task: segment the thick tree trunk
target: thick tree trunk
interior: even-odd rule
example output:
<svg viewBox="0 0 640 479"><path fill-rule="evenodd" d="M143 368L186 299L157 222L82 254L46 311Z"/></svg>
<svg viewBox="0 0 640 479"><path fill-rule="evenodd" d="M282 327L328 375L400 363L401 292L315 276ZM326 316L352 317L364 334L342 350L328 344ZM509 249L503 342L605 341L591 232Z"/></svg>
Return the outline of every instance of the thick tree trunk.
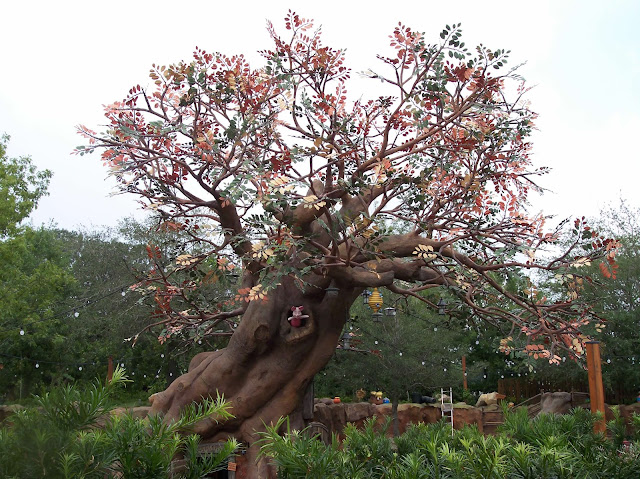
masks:
<svg viewBox="0 0 640 479"><path fill-rule="evenodd" d="M286 280L274 291L270 292L267 301L252 301L227 347L219 351L200 354L193 358L188 372L175 380L165 391L151 396L152 412L164 413L169 420L178 416L183 407L204 397L216 396L217 391L231 402L234 419L218 424L214 418L201 422L196 430L204 439L217 440L232 436L248 444L250 448L248 456L255 468L250 477L268 477L267 466L256 463L257 451L252 445L258 439L257 432L264 430L263 424L270 424L291 413L297 408L308 385L316 374L330 359L335 350L351 304L360 291L342 290L337 297L329 297L322 288L316 294L304 294L290 281ZM293 306L304 306L303 313L309 316L300 327L293 327L288 320Z"/></svg>

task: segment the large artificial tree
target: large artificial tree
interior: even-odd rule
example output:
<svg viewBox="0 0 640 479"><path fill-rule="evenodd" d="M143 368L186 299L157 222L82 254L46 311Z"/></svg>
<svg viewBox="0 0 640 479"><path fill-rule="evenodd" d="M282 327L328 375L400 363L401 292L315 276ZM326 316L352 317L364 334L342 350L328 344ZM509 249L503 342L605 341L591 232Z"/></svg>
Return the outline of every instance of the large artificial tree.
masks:
<svg viewBox="0 0 640 479"><path fill-rule="evenodd" d="M138 286L156 294L158 320L170 334L190 327L199 334L232 334L226 348L194 357L189 371L153 398L153 410L175 419L185 405L220 392L232 403L235 418L219 423L214 420L202 422L198 432L212 440L232 435L252 445L263 426L295 411L308 384L334 353L351 305L366 287L384 287L397 294L421 298L437 309L421 291L443 287L482 320L510 325L512 333L503 340L503 350L518 348L556 363L562 354L581 356L580 327L593 319L572 288L564 295L545 297L533 285L513 293L507 286L509 275L544 269L562 276L569 266L606 256L605 268L611 267L615 243L596 236L578 219L567 250L550 250L545 260L539 251L558 242L559 232L543 230L544 218L526 213L527 194L538 189L533 178L544 171L531 167L529 138L535 116L522 96L527 92L516 71L505 66L509 52L480 46L471 51L463 44L459 25L444 28L436 44L429 44L422 34L400 24L392 33L390 57L379 55L381 70L362 73L382 95L369 100L360 91L349 101L346 88L351 72L345 65L344 52L323 45L311 22L289 11L284 38L268 25L273 45L262 53L265 64L253 69L242 55L230 56L197 49L190 61L151 68L152 87L134 86L124 100L106 106L107 127L101 134L83 126L78 129L89 140L77 153L101 150L102 159L118 180L121 191L135 194L147 208L157 211L161 228L182 231L191 240L207 247L204 253L178 255L173 266L152 268ZM199 286L235 273L241 278L233 293L213 309L203 307L198 295ZM384 226L390 220L407 232L395 234ZM577 256L571 251L582 241L591 246ZM150 245L149 258L158 260L159 252ZM185 281L185 270L194 273Z"/></svg>

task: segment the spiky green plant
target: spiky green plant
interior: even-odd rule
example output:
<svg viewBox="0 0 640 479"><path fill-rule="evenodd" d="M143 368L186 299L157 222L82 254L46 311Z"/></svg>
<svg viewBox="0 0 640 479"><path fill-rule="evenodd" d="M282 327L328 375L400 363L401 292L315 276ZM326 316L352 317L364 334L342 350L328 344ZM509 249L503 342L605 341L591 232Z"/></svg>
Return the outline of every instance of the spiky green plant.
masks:
<svg viewBox="0 0 640 479"><path fill-rule="evenodd" d="M288 479L329 477L339 479L375 478L396 479L481 479L491 478L520 479L637 479L640 475L640 444L634 443L627 447L618 448L615 441L593 431L593 424L602 417L582 409L576 409L566 416L546 415L530 420L524 411L508 412L497 436L484 436L474 427L467 426L452 433L449 425L444 423L411 425L406 433L394 439L396 448L380 427L372 420L366 422L361 431L351 424L344 429L345 441L340 445L334 435L332 445L328 447L316 439L302 433L289 431L284 437L278 434L283 422L277 424L263 435L262 451L273 458L278 467L279 477ZM616 419L608 426L619 435L623 434L622 422ZM640 415L632 419L637 439Z"/></svg>
<svg viewBox="0 0 640 479"><path fill-rule="evenodd" d="M401 456L396 463L396 467L389 470L388 475L389 479L431 479L435 477L434 473L434 469L425 456L416 452L411 452L411 453Z"/></svg>
<svg viewBox="0 0 640 479"><path fill-rule="evenodd" d="M640 442L640 414L638 414L634 413L631 418L631 423L632 429L633 431L631 435L631 439L636 442Z"/></svg>
<svg viewBox="0 0 640 479"><path fill-rule="evenodd" d="M197 422L207 417L230 418L228 406L221 397L188 407L180 419L170 424L164 423L161 418L154 416L144 419L135 418L130 414L109 417L109 396L118 388L129 382L122 368L116 368L111 381L104 386L98 381L86 389L69 386L60 387L35 398L38 407L22 411L11 417L12 425L0 428L0 477L23 479L59 479L103 479L111 477L142 478L157 479L170 477L170 463L179 452L187 458L183 475L174 474L174 478L196 479L216 470L237 447L236 441L228 441L217 455L204 458L197 457L198 436L184 434Z"/></svg>
<svg viewBox="0 0 640 479"><path fill-rule="evenodd" d="M612 442L615 449L620 449L627 436L626 423L624 419L620 413L619 407L613 406L611 409L614 418L607 422L607 430Z"/></svg>
<svg viewBox="0 0 640 479"><path fill-rule="evenodd" d="M319 479L331 477L342 477L339 472L344 470L346 466L340 451L340 445L337 437L333 434L331 443L328 447L316 437L312 436L306 431L291 430L288 419L282 418L273 425L265 425L265 431L260 433L260 454L271 457L277 468L279 478L288 479L304 477L312 479ZM362 477L357 469L352 471L355 477ZM285 426L286 434L282 435L278 432Z"/></svg>
<svg viewBox="0 0 640 479"><path fill-rule="evenodd" d="M385 435L391 424L392 418L388 417L382 425L377 425L375 416L364 421L363 428L359 429L354 425L350 423L344 428L343 433L345 437L342 444L344 453L349 455L351 461L359 463L363 465L366 472L370 478L385 477L385 472L387 468L391 467L397 455L394 455L393 446L393 441Z"/></svg>

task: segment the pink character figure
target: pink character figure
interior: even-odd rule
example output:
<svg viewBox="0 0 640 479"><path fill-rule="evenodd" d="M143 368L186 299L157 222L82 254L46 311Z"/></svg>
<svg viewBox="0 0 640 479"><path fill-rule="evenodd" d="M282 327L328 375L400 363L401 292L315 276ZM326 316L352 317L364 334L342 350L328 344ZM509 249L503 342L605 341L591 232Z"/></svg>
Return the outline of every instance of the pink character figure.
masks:
<svg viewBox="0 0 640 479"><path fill-rule="evenodd" d="M294 307L294 305L291 309L293 313L291 317L288 318L289 323L290 321L291 326L297 328L302 326L302 322L310 316L302 314L303 306Z"/></svg>

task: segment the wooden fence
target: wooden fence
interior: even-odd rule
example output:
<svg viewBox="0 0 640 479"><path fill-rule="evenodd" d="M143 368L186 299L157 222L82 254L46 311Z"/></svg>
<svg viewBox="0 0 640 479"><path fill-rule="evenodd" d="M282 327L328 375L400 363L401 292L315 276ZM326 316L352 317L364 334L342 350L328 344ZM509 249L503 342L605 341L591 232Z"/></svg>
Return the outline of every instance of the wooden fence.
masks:
<svg viewBox="0 0 640 479"><path fill-rule="evenodd" d="M559 391L589 393L589 385L587 379L581 381L577 380L559 381L532 381L525 378L505 378L498 380L498 392L510 398L515 398L515 403L518 404L538 394ZM620 404L629 403L635 401L638 391L627 388L623 385L618 385L617 387L609 389L605 389L605 402L608 404Z"/></svg>

